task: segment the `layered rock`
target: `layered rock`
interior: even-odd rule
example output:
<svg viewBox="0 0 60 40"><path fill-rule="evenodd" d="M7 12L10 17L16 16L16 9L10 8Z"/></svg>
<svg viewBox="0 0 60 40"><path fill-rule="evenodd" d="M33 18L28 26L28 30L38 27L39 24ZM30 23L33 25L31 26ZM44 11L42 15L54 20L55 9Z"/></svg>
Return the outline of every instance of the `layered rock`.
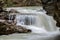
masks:
<svg viewBox="0 0 60 40"><path fill-rule="evenodd" d="M29 29L24 28L21 26L16 26L14 23L10 24L6 21L2 22L1 20L0 23L0 35L5 35L15 33L28 33L32 31Z"/></svg>
<svg viewBox="0 0 60 40"><path fill-rule="evenodd" d="M8 11L10 12L8 13L20 13L16 10L12 9Z"/></svg>
<svg viewBox="0 0 60 40"><path fill-rule="evenodd" d="M6 11L2 9L2 11L0 13L0 35L6 35L14 33L28 33L32 31L29 29L24 28L21 26L16 26L16 21L14 21L15 17L15 15L13 15L10 17L14 16L12 17L14 18L9 18L9 14L11 14L8 12L13 12L11 13L15 12L18 12L14 10L13 11Z"/></svg>

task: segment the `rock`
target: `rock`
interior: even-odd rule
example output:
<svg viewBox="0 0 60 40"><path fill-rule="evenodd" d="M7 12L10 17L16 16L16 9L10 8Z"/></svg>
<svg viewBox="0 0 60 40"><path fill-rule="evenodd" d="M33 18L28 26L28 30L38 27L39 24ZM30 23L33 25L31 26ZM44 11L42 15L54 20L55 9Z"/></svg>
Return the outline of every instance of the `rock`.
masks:
<svg viewBox="0 0 60 40"><path fill-rule="evenodd" d="M11 13L20 13L16 10L12 9L8 12Z"/></svg>
<svg viewBox="0 0 60 40"><path fill-rule="evenodd" d="M4 22L0 22L0 35L6 35L14 33L28 33L32 31L29 29L23 28L22 26L18 26L11 24L9 25L8 23Z"/></svg>
<svg viewBox="0 0 60 40"><path fill-rule="evenodd" d="M54 2L56 0L41 0L43 4L50 4Z"/></svg>
<svg viewBox="0 0 60 40"><path fill-rule="evenodd" d="M17 29L17 33L24 33L31 32L31 30L29 29L24 28L20 26L17 26L16 31Z"/></svg>
<svg viewBox="0 0 60 40"><path fill-rule="evenodd" d="M55 36L54 40L60 40L60 34L56 36Z"/></svg>
<svg viewBox="0 0 60 40"><path fill-rule="evenodd" d="M4 12L1 12L0 15L0 19L5 19L6 18L8 13Z"/></svg>
<svg viewBox="0 0 60 40"><path fill-rule="evenodd" d="M54 16L52 17L56 20L57 24L56 24L59 28L60 26L60 0L44 0L46 1L42 0L42 2L43 8L47 11L46 15L47 14L51 16Z"/></svg>
<svg viewBox="0 0 60 40"><path fill-rule="evenodd" d="M9 13L8 13L4 11L0 12L0 35L6 35L14 33L28 33L32 31L29 29L24 28L21 26L16 26L16 22L14 21L15 17L15 15L10 15L9 17ZM8 12L13 13L19 13L19 12L13 9L12 9Z"/></svg>

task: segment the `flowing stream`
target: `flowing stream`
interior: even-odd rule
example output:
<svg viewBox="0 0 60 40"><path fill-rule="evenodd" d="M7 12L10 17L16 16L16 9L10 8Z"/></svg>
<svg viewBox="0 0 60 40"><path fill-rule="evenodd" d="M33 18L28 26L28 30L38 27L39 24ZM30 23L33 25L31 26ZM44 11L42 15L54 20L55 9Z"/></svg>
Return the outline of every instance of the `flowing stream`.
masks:
<svg viewBox="0 0 60 40"><path fill-rule="evenodd" d="M17 22L16 26L17 24L17 26L20 25L28 29L32 30L32 32L30 33L18 33L20 34L17 33L9 35L6 35L0 36L0 40L55 40L55 37L60 34L60 33L57 27L56 26L56 22L53 18L53 17L46 15L46 11L43 10L43 8L38 8L40 7L36 8L21 8L17 7L19 8L7 8L7 10L14 9L20 12L20 14L16 14L16 18L15 18Z"/></svg>

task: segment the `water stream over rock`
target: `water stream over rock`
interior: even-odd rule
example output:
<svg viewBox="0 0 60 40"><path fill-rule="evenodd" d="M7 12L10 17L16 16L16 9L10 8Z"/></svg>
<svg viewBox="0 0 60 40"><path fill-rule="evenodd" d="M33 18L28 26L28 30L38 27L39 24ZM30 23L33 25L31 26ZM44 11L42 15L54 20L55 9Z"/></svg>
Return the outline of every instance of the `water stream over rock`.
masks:
<svg viewBox="0 0 60 40"><path fill-rule="evenodd" d="M56 21L53 19L54 18L45 14L46 12L42 8L37 8L36 9L34 8L34 9L30 9L30 8L13 8L14 10L18 10L20 13L16 14L16 18L15 19L17 21L17 24L16 24L18 27L19 25L26 28L29 29L33 31L31 33L25 33L25 34L22 33L22 34L18 34L16 33L17 34L7 35L7 36L6 35L0 36L0 38L1 40L55 40L55 37L58 36L59 34L60 33L57 27L56 27ZM7 8L7 10L13 9L12 8ZM37 9L39 9L37 10ZM40 10L41 9L41 10Z"/></svg>

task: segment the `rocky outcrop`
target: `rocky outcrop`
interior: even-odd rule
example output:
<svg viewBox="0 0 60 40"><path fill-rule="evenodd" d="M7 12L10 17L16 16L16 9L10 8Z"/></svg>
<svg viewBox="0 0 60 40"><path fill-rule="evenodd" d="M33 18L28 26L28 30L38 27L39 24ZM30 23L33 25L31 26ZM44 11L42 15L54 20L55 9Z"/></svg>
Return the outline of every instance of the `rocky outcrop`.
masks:
<svg viewBox="0 0 60 40"><path fill-rule="evenodd" d="M9 13L21 13L17 11L18 10L11 9L10 11L9 9Z"/></svg>
<svg viewBox="0 0 60 40"><path fill-rule="evenodd" d="M2 22L0 20L0 35L6 35L14 33L28 33L32 31L29 29L24 28L21 26L16 26L14 23L10 24L6 21Z"/></svg>
<svg viewBox="0 0 60 40"><path fill-rule="evenodd" d="M10 13L8 12L15 13L18 11L12 10L10 11L4 11L0 12L0 35L6 35L14 33L28 33L32 31L29 29L24 28L21 26L16 26L16 21L14 21L15 17L15 15L13 15L9 16ZM13 17L11 18L9 20L9 17ZM3 9L2 8L2 10L3 10Z"/></svg>
<svg viewBox="0 0 60 40"><path fill-rule="evenodd" d="M42 2L43 8L47 11L46 15L47 14L54 17L54 18L57 22L56 25L60 27L60 0L41 0Z"/></svg>

